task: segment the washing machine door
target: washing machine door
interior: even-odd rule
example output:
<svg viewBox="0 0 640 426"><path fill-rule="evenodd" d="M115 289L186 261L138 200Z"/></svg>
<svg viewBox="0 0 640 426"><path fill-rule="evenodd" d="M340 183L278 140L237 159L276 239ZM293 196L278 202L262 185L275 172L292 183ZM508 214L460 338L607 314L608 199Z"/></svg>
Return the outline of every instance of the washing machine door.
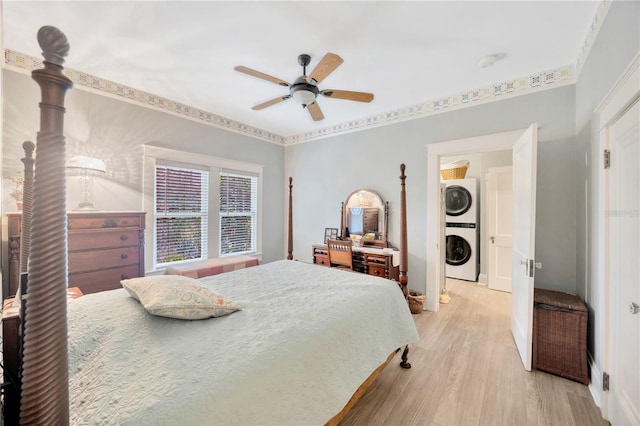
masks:
<svg viewBox="0 0 640 426"><path fill-rule="evenodd" d="M459 216L467 212L471 208L472 202L472 197L469 191L462 186L457 185L447 186L445 197L446 214L450 216Z"/></svg>
<svg viewBox="0 0 640 426"><path fill-rule="evenodd" d="M446 263L450 265L457 266L463 265L470 260L472 253L471 247L467 240L458 235L448 235L446 238Z"/></svg>

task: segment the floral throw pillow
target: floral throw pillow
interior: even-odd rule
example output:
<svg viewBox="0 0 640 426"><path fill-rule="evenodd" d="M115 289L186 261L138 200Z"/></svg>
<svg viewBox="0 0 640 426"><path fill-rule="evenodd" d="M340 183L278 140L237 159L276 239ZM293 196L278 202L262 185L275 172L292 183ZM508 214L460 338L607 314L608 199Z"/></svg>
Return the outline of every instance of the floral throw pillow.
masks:
<svg viewBox="0 0 640 426"><path fill-rule="evenodd" d="M127 279L120 282L132 297L139 301L150 314L171 318L193 320L224 316L241 309L241 306L233 302L221 295L197 283L193 278L177 275L162 275Z"/></svg>

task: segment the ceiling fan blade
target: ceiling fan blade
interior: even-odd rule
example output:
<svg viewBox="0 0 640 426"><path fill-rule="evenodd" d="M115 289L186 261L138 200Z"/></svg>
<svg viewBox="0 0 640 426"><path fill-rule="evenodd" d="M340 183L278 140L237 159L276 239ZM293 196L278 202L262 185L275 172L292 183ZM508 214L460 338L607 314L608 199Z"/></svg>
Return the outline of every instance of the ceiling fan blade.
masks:
<svg viewBox="0 0 640 426"><path fill-rule="evenodd" d="M350 91L328 89L321 91L321 94L326 97L338 99L342 99L355 101L362 102L370 102L374 99L374 95L370 93Z"/></svg>
<svg viewBox="0 0 640 426"><path fill-rule="evenodd" d="M339 66L343 63L343 59L339 56L335 54L331 53L327 53L317 65L308 77L308 81L314 84L318 84L323 80Z"/></svg>
<svg viewBox="0 0 640 426"><path fill-rule="evenodd" d="M261 110L265 108L273 105L288 99L292 97L289 95L285 95L287 96L281 96L252 107L253 110Z"/></svg>
<svg viewBox="0 0 640 426"><path fill-rule="evenodd" d="M255 70L248 68L244 66L237 66L233 68L237 71L250 75L272 82L287 87L291 85L288 82Z"/></svg>
<svg viewBox="0 0 640 426"><path fill-rule="evenodd" d="M314 121L320 121L324 119L324 116L317 102L318 101L316 101L306 107Z"/></svg>

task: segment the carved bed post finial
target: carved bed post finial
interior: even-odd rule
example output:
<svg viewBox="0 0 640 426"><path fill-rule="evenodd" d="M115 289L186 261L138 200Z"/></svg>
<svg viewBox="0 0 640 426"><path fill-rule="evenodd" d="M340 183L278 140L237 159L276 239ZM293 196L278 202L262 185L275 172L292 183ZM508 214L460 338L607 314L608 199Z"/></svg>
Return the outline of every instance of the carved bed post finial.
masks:
<svg viewBox="0 0 640 426"><path fill-rule="evenodd" d="M70 46L66 37L58 28L51 26L44 26L39 29L37 36L38 43L43 51L42 54L45 60L46 61L61 67L64 63L64 59L67 55L70 49Z"/></svg>
<svg viewBox="0 0 640 426"><path fill-rule="evenodd" d="M292 261L293 257L293 236L292 231L293 233L292 216L292 177L289 177L289 206L288 229L288 252L287 259Z"/></svg>
<svg viewBox="0 0 640 426"><path fill-rule="evenodd" d="M44 69L33 70L32 77L41 87L40 118L40 130L37 137L36 175L34 179L31 233L32 237L29 258L27 292L29 296L25 308L23 335L24 343L23 349L20 424L47 424L68 425L69 419L67 321L67 228L66 205L64 114L64 96L73 85L70 79L63 75L62 61L70 48L65 35L54 27L42 27L38 34L38 40L45 56Z"/></svg>

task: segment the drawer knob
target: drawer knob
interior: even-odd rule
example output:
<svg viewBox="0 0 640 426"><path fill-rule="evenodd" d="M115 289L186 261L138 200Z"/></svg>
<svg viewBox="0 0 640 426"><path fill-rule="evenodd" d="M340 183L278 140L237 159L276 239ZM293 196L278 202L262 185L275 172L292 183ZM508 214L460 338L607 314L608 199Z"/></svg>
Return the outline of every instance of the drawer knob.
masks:
<svg viewBox="0 0 640 426"><path fill-rule="evenodd" d="M129 278L127 274L122 274L121 277L121 279L127 279Z"/></svg>
<svg viewBox="0 0 640 426"><path fill-rule="evenodd" d="M126 241L128 239L127 235L123 235L125 234L121 235L120 239L122 240L120 241Z"/></svg>
<svg viewBox="0 0 640 426"><path fill-rule="evenodd" d="M128 223L128 221L126 220L122 220L122 222L120 222L124 225L127 225Z"/></svg>
<svg viewBox="0 0 640 426"><path fill-rule="evenodd" d="M378 270L374 270L374 274L376 275L380 275L380 271Z"/></svg>
<svg viewBox="0 0 640 426"><path fill-rule="evenodd" d="M128 257L129 256L125 253L124 253L122 254L121 255L121 259L127 259Z"/></svg>

